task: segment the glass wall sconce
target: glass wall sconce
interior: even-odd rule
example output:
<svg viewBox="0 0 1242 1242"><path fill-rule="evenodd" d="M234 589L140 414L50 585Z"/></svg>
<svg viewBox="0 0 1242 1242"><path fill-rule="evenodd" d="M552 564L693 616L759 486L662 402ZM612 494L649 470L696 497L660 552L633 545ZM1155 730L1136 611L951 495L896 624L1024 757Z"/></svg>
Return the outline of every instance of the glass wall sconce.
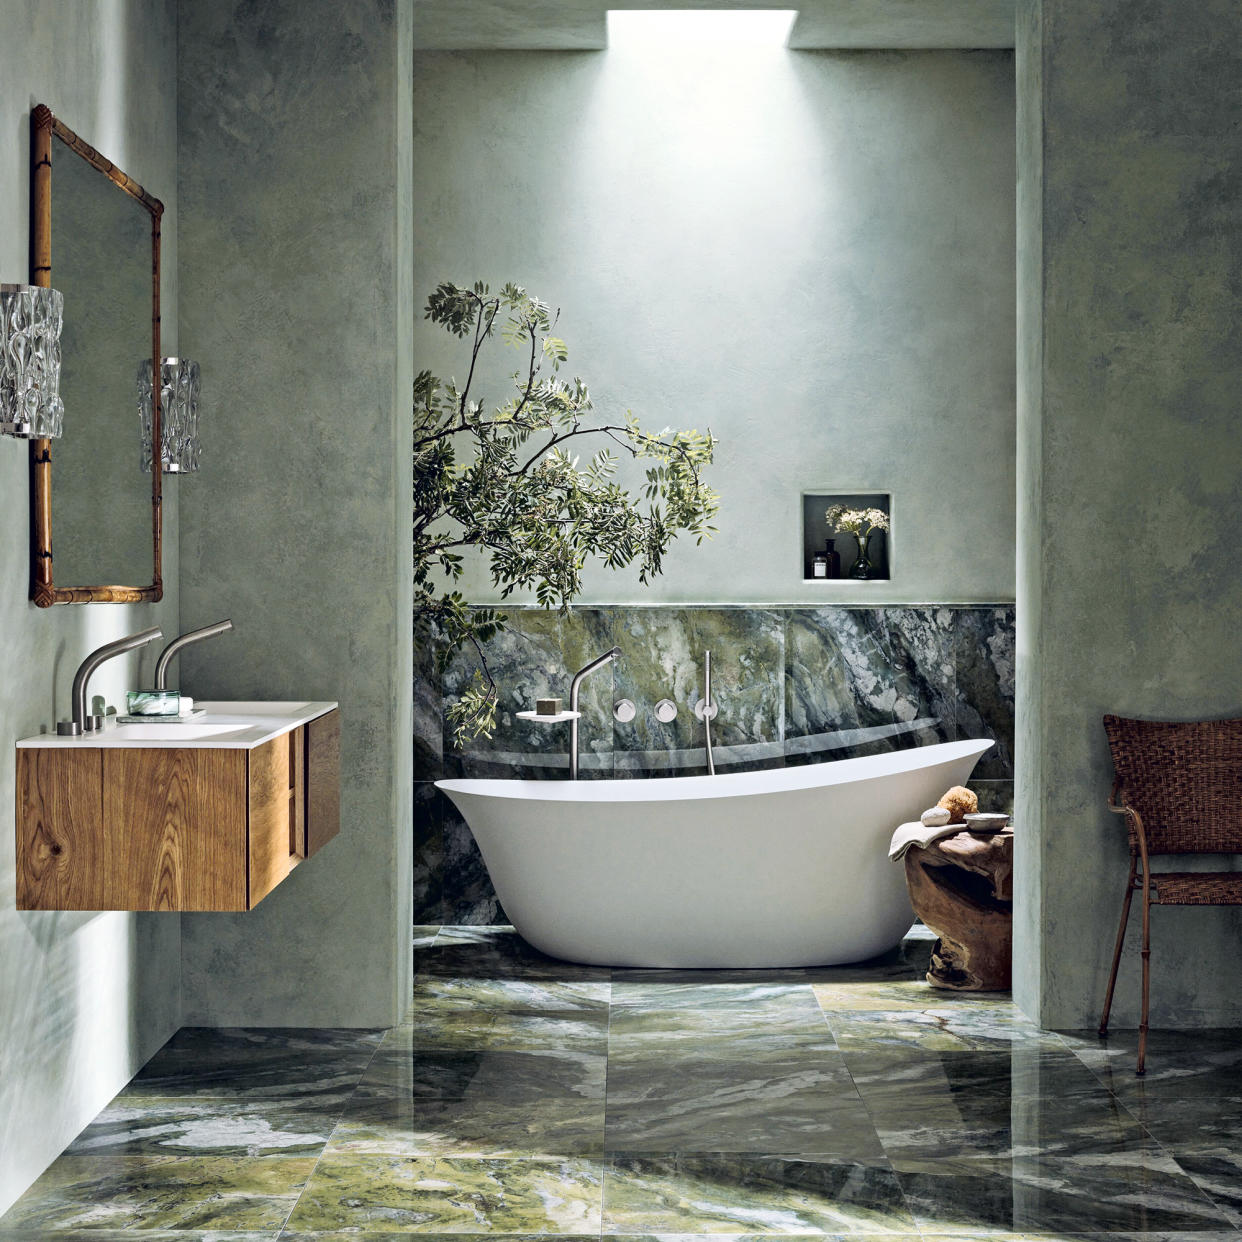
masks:
<svg viewBox="0 0 1242 1242"><path fill-rule="evenodd" d="M63 296L55 290L26 285L0 284L0 432L24 439L56 438L62 434L64 406L59 393L63 312Z"/></svg>
<svg viewBox="0 0 1242 1242"><path fill-rule="evenodd" d="M196 362L183 358L167 357L161 360L160 396L161 406L161 467L164 474L179 474L197 472L199 465L198 414L200 390L200 369ZM144 360L139 367L137 379L142 442L142 470L148 473L152 470L153 385L151 360Z"/></svg>

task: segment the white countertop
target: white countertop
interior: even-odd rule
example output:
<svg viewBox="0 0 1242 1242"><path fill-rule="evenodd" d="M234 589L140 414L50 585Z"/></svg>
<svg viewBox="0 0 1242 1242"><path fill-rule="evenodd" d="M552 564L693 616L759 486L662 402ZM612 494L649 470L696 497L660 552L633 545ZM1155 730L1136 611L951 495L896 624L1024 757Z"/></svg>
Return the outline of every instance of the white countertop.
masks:
<svg viewBox="0 0 1242 1242"><path fill-rule="evenodd" d="M60 736L53 731L20 740L16 744L18 748L203 748L252 749L328 713L339 706L336 702L279 701L265 702L196 702L195 706L205 710L188 721L180 722L166 718L153 718L151 723L118 725L75 737Z"/></svg>

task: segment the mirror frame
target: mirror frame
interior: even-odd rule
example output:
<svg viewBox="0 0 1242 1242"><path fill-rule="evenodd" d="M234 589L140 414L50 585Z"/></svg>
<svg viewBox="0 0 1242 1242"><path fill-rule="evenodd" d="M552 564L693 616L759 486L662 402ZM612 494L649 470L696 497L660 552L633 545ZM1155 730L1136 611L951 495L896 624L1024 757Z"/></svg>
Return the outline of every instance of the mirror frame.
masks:
<svg viewBox="0 0 1242 1242"><path fill-rule="evenodd" d="M31 113L31 161L32 167L30 284L40 287L52 287L52 141L53 135L142 206L150 214L152 230L152 375L160 375L160 245L163 204L56 118L47 106L40 104ZM162 598L162 472L154 462L152 472L153 577L149 586L104 585L59 587L54 584L52 544L52 441L45 438L30 441L32 547L30 597L39 608L66 603L110 602L117 603L156 602ZM154 386L153 441L157 446L161 441L162 410L158 383ZM85 417L80 411L71 416Z"/></svg>

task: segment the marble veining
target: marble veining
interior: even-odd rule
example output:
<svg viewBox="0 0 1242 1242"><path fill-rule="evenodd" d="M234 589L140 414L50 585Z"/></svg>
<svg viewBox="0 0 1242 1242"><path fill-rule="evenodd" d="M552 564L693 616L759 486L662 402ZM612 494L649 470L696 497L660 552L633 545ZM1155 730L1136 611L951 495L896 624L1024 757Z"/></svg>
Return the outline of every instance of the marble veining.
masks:
<svg viewBox="0 0 1242 1242"><path fill-rule="evenodd" d="M622 1242L752 1242L775 1235L823 1242L859 1237L955 1242L991 1236L1013 1242L1117 1238L1140 1242L1221 1242L1242 1232L1242 1031L1153 1032L1149 1081L1133 1078L1133 1033L1041 1032L1002 995L942 994L923 980L929 942L918 936L876 962L804 971L636 971L574 968L545 958L506 927L422 927L417 931L415 1001L403 1023L387 1031L193 1030L179 1032L0 1221L0 1242L74 1236L101 1242L240 1242L487 1235L516 1242L601 1238Z"/></svg>

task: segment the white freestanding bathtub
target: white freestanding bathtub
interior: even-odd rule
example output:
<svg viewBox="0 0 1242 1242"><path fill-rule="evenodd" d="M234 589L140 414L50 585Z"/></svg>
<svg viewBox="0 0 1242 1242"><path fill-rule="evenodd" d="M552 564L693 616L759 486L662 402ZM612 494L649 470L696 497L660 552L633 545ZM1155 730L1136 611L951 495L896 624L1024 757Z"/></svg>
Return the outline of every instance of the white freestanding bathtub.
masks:
<svg viewBox="0 0 1242 1242"><path fill-rule="evenodd" d="M916 818L952 785L963 784L992 741L968 740L794 768L712 776L675 778L569 781L458 779L436 782L460 810L478 843L498 895L515 927L529 942L550 955L578 962L620 966L737 968L816 965L860 961L895 947L913 920L902 865L887 858L888 841L896 825Z"/></svg>

